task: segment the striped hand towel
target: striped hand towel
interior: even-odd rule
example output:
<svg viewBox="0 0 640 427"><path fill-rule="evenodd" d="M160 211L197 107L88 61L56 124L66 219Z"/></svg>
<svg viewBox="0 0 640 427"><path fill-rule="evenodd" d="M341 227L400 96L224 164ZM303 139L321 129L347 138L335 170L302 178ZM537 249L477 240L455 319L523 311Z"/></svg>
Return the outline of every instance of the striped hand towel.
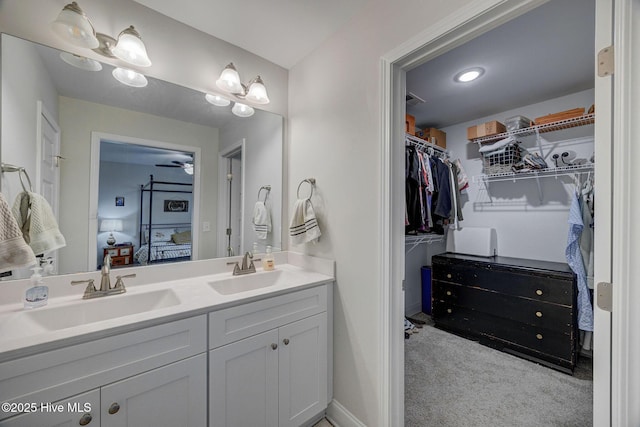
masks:
<svg viewBox="0 0 640 427"><path fill-rule="evenodd" d="M295 203L290 225L289 230L290 237L293 244L299 244L318 241L321 233L316 217L314 209L310 199L298 199Z"/></svg>
<svg viewBox="0 0 640 427"><path fill-rule="evenodd" d="M271 219L269 211L265 205L262 201L257 201L254 207L253 216L253 227L256 234L257 238L263 240L267 238L268 232L270 232L272 227L271 223Z"/></svg>

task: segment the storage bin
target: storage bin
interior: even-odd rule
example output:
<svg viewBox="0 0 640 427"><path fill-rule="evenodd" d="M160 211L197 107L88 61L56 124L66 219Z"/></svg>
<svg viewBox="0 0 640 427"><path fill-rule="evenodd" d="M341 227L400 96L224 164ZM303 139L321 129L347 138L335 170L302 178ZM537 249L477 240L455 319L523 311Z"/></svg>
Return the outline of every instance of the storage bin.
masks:
<svg viewBox="0 0 640 427"><path fill-rule="evenodd" d="M491 121L484 123L478 125L467 128L467 139L470 140L487 136L490 136L506 132L506 126L500 122L496 121Z"/></svg>
<svg viewBox="0 0 640 427"><path fill-rule="evenodd" d="M524 116L518 115L505 119L505 126L508 131L512 131L527 128L531 126L531 120Z"/></svg>
<svg viewBox="0 0 640 427"><path fill-rule="evenodd" d="M409 114L406 114L405 124L406 126L405 132L412 135L415 135L415 117Z"/></svg>
<svg viewBox="0 0 640 427"><path fill-rule="evenodd" d="M482 153L483 163L483 174L499 174L512 172L512 166L521 161L523 155L523 151L516 142L508 145L501 149L485 153Z"/></svg>
<svg viewBox="0 0 640 427"><path fill-rule="evenodd" d="M422 266L421 269L422 295L422 312L430 315L432 311L432 306L431 283L431 266Z"/></svg>

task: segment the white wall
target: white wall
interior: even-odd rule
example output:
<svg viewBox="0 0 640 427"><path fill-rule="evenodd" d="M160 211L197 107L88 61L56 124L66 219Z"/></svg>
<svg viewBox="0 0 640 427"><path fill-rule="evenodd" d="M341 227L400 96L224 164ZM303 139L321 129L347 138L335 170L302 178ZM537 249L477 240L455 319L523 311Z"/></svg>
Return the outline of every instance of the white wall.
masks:
<svg viewBox="0 0 640 427"><path fill-rule="evenodd" d="M2 112L0 133L0 158L2 162L24 167L32 181L35 191L37 162L36 155L39 143L37 139L37 101L42 101L43 105L53 116L57 121L58 115L57 99L58 95L56 89L42 64L39 54L31 44L15 38L2 37L2 69L1 73L2 83L1 95L2 99L1 105L12 107L4 108ZM6 173L2 175L1 190L11 205L17 194L23 190L17 173Z"/></svg>
<svg viewBox="0 0 640 427"><path fill-rule="evenodd" d="M471 183L466 195L463 195L463 226L495 228L497 233L497 249L498 255L561 262L566 262L565 253L568 229L568 215L570 203L570 193L575 188L570 176L540 178L543 197L541 201L535 179L490 183L488 193L480 183ZM447 148L454 159L459 158L470 180L482 173L482 164L477 145L469 142L466 138L467 127L496 119L503 123L505 118L522 115L530 119L557 112L580 107L587 109L593 104L594 94L592 89L550 100L498 113L442 129L447 133ZM574 153L578 158L589 159L594 153L593 134L593 125L588 125L567 130L541 134L546 141L543 145L543 154L550 167L554 165L551 155L565 151ZM535 136L517 138L529 151L538 152Z"/></svg>
<svg viewBox="0 0 640 427"><path fill-rule="evenodd" d="M245 138L245 150L243 154L245 165L245 190L244 235L243 246L245 250L251 250L254 242L258 242L260 251L264 251L266 245L270 245L276 250L282 249L283 173L283 118L279 115L260 113L251 117L246 126L237 121L220 129L220 151L232 145ZM267 207L270 211L272 220L272 231L265 240L257 240L252 223L253 210L260 187L271 184L271 190L267 199ZM264 189L260 198L264 202Z"/></svg>
<svg viewBox="0 0 640 427"><path fill-rule="evenodd" d="M337 277L334 300L334 399L338 405L333 405L332 412L337 417L342 407L363 424L371 427L382 426L379 395L382 371L382 351L380 345L382 314L379 310L382 288L378 257L381 239L379 204L380 198L381 154L379 124L381 119L380 102L381 84L380 57L460 8L473 2L466 0L452 0L444 2L406 1L400 3L374 0L371 5L306 58L290 70L289 99L289 202L292 203L298 183L306 177L317 178L317 195L313 199L323 234L318 244L291 247L306 253L336 259ZM343 414L345 419L353 419Z"/></svg>
<svg viewBox="0 0 640 427"><path fill-rule="evenodd" d="M215 257L217 185L205 185L217 182L218 129L102 105L61 96L59 102L60 125L62 130L61 153L66 159L61 165L60 227L67 241L67 247L60 250L60 272L85 271L88 236L89 191L91 132L99 132L189 146L200 147L203 167L201 173L201 208L200 221L209 221L212 226L211 232L203 232L200 237L199 254L200 259Z"/></svg>

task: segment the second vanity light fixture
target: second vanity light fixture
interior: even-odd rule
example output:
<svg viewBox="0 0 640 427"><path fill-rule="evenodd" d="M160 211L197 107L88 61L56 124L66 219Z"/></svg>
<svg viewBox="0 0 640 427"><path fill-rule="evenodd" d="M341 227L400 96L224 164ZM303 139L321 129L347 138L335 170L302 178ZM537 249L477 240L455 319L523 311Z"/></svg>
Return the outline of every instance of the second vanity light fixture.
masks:
<svg viewBox="0 0 640 427"><path fill-rule="evenodd" d="M259 75L250 81L247 85L243 84L240 80L239 73L232 62L225 67L215 85L223 91L239 99L249 101L255 104L263 105L270 103L264 83ZM251 117L254 113L254 109L244 103L236 102L232 108L232 113L240 117ZM226 106L230 104L230 100L218 95L206 94L207 101L217 106Z"/></svg>
<svg viewBox="0 0 640 427"><path fill-rule="evenodd" d="M88 48L101 55L111 58L117 58L129 64L139 67L148 67L152 65L140 35L132 25L120 32L117 39L102 33L96 33L94 27L84 12L75 1L66 5L52 24L53 31L64 40L78 47ZM141 74L132 70L118 67L113 72L114 77L122 83L136 87L146 86L146 78Z"/></svg>

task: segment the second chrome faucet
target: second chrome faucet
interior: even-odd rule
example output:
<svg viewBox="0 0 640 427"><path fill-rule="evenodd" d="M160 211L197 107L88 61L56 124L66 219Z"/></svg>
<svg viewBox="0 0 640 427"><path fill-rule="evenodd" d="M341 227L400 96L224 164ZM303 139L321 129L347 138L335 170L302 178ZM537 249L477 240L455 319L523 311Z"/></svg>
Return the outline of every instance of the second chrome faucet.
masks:
<svg viewBox="0 0 640 427"><path fill-rule="evenodd" d="M227 265L234 265L233 275L242 275L256 272L254 261L261 261L258 258L254 259L251 252L247 251L244 255L240 266L240 261L234 262L228 262Z"/></svg>

